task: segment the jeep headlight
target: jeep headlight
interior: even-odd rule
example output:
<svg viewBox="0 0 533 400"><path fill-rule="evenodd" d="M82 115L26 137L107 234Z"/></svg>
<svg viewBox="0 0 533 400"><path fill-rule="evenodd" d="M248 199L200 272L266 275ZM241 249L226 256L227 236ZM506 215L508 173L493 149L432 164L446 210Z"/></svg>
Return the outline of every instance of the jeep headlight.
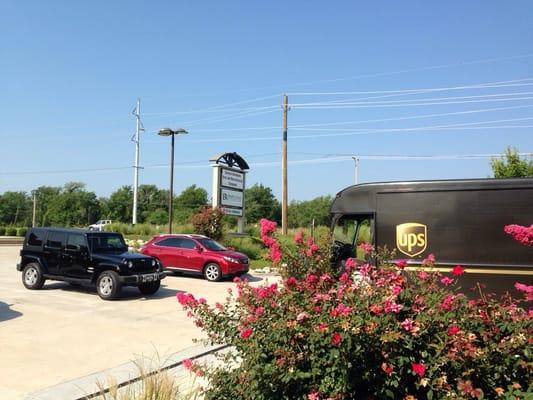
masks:
<svg viewBox="0 0 533 400"><path fill-rule="evenodd" d="M154 268L157 264L156 260L154 259L153 258L151 263Z"/></svg>
<svg viewBox="0 0 533 400"><path fill-rule="evenodd" d="M236 259L232 257L226 256L224 256L224 259L227 261L234 263L239 263L239 260Z"/></svg>
<svg viewBox="0 0 533 400"><path fill-rule="evenodd" d="M128 268L132 269L133 267L133 263L132 261L128 261L127 264Z"/></svg>

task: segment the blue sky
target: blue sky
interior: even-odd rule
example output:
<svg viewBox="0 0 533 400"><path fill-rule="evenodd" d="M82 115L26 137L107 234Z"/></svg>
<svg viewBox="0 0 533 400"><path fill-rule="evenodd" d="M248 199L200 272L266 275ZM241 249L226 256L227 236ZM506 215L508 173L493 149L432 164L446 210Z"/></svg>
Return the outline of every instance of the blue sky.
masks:
<svg viewBox="0 0 533 400"><path fill-rule="evenodd" d="M155 134L160 127L185 127L191 133L176 140L175 192L194 183L211 191L210 157L219 152L236 151L249 162L248 184L260 182L271 187L278 197L281 191L281 94L289 94L289 198L301 200L335 193L354 181L354 164L349 155L361 155L359 174L360 182L396 180L486 177L491 173L488 159L372 159L368 156L442 156L499 154L510 144L523 152L533 152L533 5L532 1L362 2L277 1L261 2L240 1L76 2L5 1L0 2L0 191L32 189L41 185L61 185L69 181L82 181L99 195L109 195L112 191L133 181L134 144L129 140L136 126L131 112L139 96L145 132L141 136L141 183L153 183L165 189L168 185L169 141ZM447 90L415 91L440 88Z"/></svg>

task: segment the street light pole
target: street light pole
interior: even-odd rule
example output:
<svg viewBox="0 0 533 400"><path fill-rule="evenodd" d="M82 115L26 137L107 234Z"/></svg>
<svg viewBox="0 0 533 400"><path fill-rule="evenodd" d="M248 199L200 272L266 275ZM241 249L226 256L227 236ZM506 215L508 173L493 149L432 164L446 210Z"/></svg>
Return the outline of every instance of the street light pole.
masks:
<svg viewBox="0 0 533 400"><path fill-rule="evenodd" d="M170 177L170 182L169 205L169 222L168 233L170 234L172 233L173 211L173 183L174 161L174 157L175 137L173 133L171 136L171 150Z"/></svg>
<svg viewBox="0 0 533 400"><path fill-rule="evenodd" d="M353 156L352 159L354 160L355 164L354 174L355 178L355 184L357 185L359 182L359 159L357 156Z"/></svg>
<svg viewBox="0 0 533 400"><path fill-rule="evenodd" d="M170 177L169 200L169 211L168 209L169 220L168 233L170 234L172 233L173 211L173 186L174 164L174 154L175 140L174 136L177 134L186 134L189 132L183 128L179 128L175 130L168 128L161 128L158 133L161 136L171 136L170 164Z"/></svg>

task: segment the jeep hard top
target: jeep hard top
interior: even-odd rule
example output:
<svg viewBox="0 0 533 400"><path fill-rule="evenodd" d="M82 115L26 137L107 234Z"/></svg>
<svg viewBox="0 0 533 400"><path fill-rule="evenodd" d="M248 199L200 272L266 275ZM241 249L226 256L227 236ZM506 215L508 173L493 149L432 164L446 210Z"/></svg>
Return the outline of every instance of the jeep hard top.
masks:
<svg viewBox="0 0 533 400"><path fill-rule="evenodd" d="M47 279L68 282L72 284L96 284L98 295L104 300L113 299L119 297L122 286L137 286L142 294L149 295L154 294L160 288L160 280L166 277L159 262L153 257L128 252L128 248L121 234L112 232L103 232L78 229L50 228L32 228L27 231L20 255L22 260L17 265L17 270L22 272L22 282L27 289L40 289Z"/></svg>

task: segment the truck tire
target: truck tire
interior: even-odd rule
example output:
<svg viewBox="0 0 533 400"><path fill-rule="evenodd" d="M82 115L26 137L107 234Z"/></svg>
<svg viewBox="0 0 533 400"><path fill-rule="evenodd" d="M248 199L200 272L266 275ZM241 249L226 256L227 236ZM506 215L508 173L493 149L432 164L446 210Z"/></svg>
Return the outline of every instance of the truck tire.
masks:
<svg viewBox="0 0 533 400"><path fill-rule="evenodd" d="M160 286L160 280L156 281L142 284L138 286L139 291L143 294L146 295L152 295L156 293L159 290Z"/></svg>
<svg viewBox="0 0 533 400"><path fill-rule="evenodd" d="M211 282L215 282L220 281L222 277L222 273L220 268L218 264L214 263L208 263L204 268L203 274L206 280L210 281Z"/></svg>
<svg viewBox="0 0 533 400"><path fill-rule="evenodd" d="M41 289L44 284L45 280L43 276L41 267L38 263L30 263L25 266L23 270L22 277L22 281L24 286L28 289L32 290L36 290Z"/></svg>
<svg viewBox="0 0 533 400"><path fill-rule="evenodd" d="M118 274L116 272L108 270L101 273L98 277L96 283L97 292L100 297L104 300L110 300L115 299L120 296L121 289L121 285Z"/></svg>

